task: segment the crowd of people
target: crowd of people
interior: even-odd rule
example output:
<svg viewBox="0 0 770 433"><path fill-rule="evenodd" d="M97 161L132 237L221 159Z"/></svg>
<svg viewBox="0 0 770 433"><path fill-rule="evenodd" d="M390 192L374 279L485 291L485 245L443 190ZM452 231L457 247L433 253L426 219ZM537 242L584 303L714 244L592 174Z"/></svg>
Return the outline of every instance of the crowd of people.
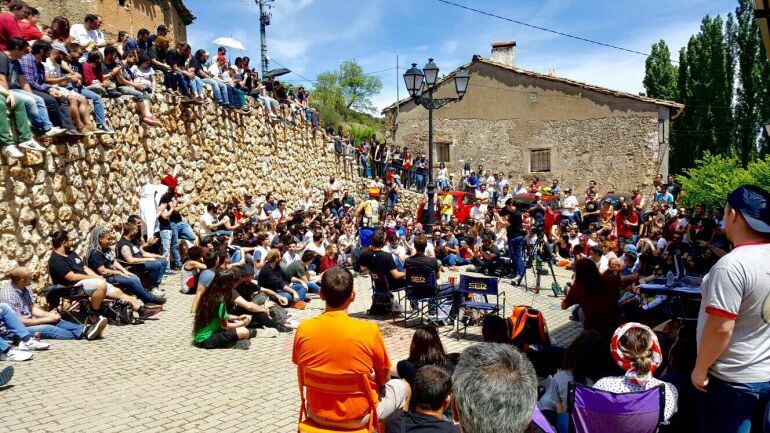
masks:
<svg viewBox="0 0 770 433"><path fill-rule="evenodd" d="M48 24L39 23L40 10L20 0L13 0L2 4L4 12L0 13L0 104L8 109L0 111L0 143L3 155L9 158L22 158L25 150L46 152L47 148L39 143L54 140L76 141L93 134L110 135L114 133L106 118L104 103L105 98L128 98L134 101L142 124L152 127L162 124L153 113L152 94L160 83L178 94L180 103L197 105L209 103L205 89L210 89L216 104L225 109L247 114L257 105L269 121L284 121L292 126L306 123L316 129L319 125L317 112L308 105L309 92L304 88L277 81L273 76L260 78L258 72L250 67L249 57L238 57L230 64L225 47L219 47L215 57L203 49L194 51L186 41L173 41L165 25L158 26L155 35L142 27L133 38L123 30L113 39L108 38L101 29L103 22L101 15L87 14L82 23L72 24L66 17L57 16Z"/></svg>

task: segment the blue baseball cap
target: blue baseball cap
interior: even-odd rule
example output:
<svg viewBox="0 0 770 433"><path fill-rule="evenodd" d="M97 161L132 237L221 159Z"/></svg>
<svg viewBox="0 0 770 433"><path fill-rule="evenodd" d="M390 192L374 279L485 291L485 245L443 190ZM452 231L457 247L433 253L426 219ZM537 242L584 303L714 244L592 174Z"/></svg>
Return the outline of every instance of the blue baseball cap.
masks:
<svg viewBox="0 0 770 433"><path fill-rule="evenodd" d="M763 233L770 233L770 208L767 206L770 201L770 193L762 188L754 185L744 185L731 192L728 196L728 203L733 209L741 214L749 227L758 232Z"/></svg>

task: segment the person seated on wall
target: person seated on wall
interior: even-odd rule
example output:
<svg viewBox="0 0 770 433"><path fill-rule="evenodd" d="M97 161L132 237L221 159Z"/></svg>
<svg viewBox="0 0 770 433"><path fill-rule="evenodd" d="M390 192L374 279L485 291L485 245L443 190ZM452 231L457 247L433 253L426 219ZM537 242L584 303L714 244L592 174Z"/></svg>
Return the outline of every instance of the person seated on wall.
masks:
<svg viewBox="0 0 770 433"><path fill-rule="evenodd" d="M82 325L62 320L59 314L54 311L46 311L34 303L33 296L35 286L33 282L33 274L27 267L19 266L10 270L8 274L9 280L0 287L0 303L8 305L31 334L38 334L41 339L56 339L65 340L86 338L90 341L100 337L107 324L107 319L102 317L96 322L90 325Z"/></svg>
<svg viewBox="0 0 770 433"><path fill-rule="evenodd" d="M104 50L104 57L101 65L103 77L109 80L117 86L116 89L121 95L133 97L136 102L136 106L141 118L141 122L150 126L159 126L161 123L151 112L149 101L151 92L151 88L146 84L139 81L135 81L135 74L131 72L131 68L136 62L135 58L136 54L132 52L127 58L128 66L120 60L120 56L115 47L109 47Z"/></svg>
<svg viewBox="0 0 770 433"><path fill-rule="evenodd" d="M104 298L118 300L128 303L141 319L156 315L161 310L146 307L135 298L127 295L116 287L109 283L86 265L82 259L74 250L72 243L66 230L58 230L51 235L53 248L48 263L52 283L63 286L73 286L82 288L84 294L91 298L91 311L88 316L93 324L101 320L98 313L102 310Z"/></svg>
<svg viewBox="0 0 770 433"><path fill-rule="evenodd" d="M139 277L124 267L116 258L114 247L116 243L116 238L114 234L103 227L97 227L92 230L87 257L88 266L106 279L108 283L115 285L128 293L135 296L145 303L161 305L166 302L166 298L148 293L143 286Z"/></svg>
<svg viewBox="0 0 770 433"><path fill-rule="evenodd" d="M163 297L164 293L160 286L168 266L168 261L159 255L147 252L135 244L135 239L140 236L139 228L133 224L124 224L122 232L122 237L117 243L117 256L118 260L126 264L128 269L135 273L142 274L146 274L149 279L148 285L151 294L156 297Z"/></svg>

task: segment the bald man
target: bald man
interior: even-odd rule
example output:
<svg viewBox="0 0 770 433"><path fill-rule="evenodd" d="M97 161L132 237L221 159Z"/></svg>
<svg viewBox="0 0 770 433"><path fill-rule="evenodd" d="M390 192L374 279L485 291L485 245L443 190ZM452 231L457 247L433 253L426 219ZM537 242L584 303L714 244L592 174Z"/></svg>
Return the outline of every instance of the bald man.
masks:
<svg viewBox="0 0 770 433"><path fill-rule="evenodd" d="M56 311L45 311L33 302L33 294L35 287L33 283L33 274L28 268L21 266L12 269L8 274L9 279L0 288L0 302L10 306L30 333L38 333L42 339L51 339L68 340L85 338L89 340L93 340L100 337L107 324L107 319L103 317L90 326L81 325L63 320Z"/></svg>

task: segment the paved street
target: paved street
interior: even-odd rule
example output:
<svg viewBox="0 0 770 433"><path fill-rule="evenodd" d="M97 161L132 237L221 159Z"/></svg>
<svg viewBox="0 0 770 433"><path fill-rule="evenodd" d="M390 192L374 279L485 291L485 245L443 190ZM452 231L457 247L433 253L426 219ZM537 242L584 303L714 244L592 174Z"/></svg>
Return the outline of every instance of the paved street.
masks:
<svg viewBox="0 0 770 433"><path fill-rule="evenodd" d="M33 361L13 364L17 371L10 386L0 391L0 432L79 432L212 431L295 432L299 404L295 369L291 361L292 333L271 339L254 339L249 350L228 349L204 351L191 346L192 317L188 313L193 296L178 294L178 276L168 278L165 288L170 297L165 311L158 315L158 320L135 326L106 328L104 339L97 341L52 341L52 350L35 354ZM560 345L567 344L580 330L581 326L568 320L568 313L559 309L560 300L544 293L535 296L509 284L503 283L508 315L513 304L530 304L543 311L552 334ZM380 324L391 359L395 362L407 356L412 331L382 320ZM468 337L457 342L450 327L443 327L440 331L448 352L457 352L480 339L480 327L470 327ZM370 300L370 279L359 276L356 280L357 299L351 308L351 314L362 314L368 308ZM324 303L314 299L307 310L300 312L302 319L320 314ZM569 277L569 272L557 270L558 281L563 285Z"/></svg>

